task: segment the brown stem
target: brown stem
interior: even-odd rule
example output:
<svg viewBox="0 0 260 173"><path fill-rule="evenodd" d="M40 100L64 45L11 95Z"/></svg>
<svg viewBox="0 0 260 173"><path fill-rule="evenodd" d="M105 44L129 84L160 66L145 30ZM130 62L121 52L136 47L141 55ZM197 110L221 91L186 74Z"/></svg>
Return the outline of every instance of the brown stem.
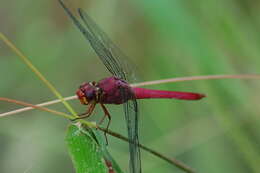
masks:
<svg viewBox="0 0 260 173"><path fill-rule="evenodd" d="M181 82L185 81L202 80L222 79L260 79L260 75L256 74L242 74L240 75L213 75L197 76L185 77L181 77L166 79L151 81L144 82L133 84L131 84L132 87L136 87L152 85L167 83Z"/></svg>
<svg viewBox="0 0 260 173"><path fill-rule="evenodd" d="M169 158L160 153L153 150L141 144L138 144L139 147L152 154L166 161L171 164L172 164L185 171L189 173L194 173L195 171L188 166L178 160ZM0 100L13 103L20 105L31 107L37 109L51 113L62 116L69 119L73 119L75 118L71 116L62 112L57 111L43 107L35 105L21 101L16 100L7 98L0 97ZM131 142L128 138L120 134L95 125L84 120L78 120L81 122L91 127L97 128L102 131L105 132L110 135L117 138L127 142Z"/></svg>
<svg viewBox="0 0 260 173"><path fill-rule="evenodd" d="M194 171L193 169L182 162L178 160L173 158L169 158L158 152L139 143L138 146L144 150L164 160L173 165L174 165L179 168L186 172L191 173L195 173L195 169ZM107 133L108 134L124 141L134 143L131 141L126 137L118 133L114 132L110 130L105 130L107 129L100 127L96 127L100 130Z"/></svg>
<svg viewBox="0 0 260 173"><path fill-rule="evenodd" d="M160 80L143 82L141 83L131 84L132 87L138 87L152 85L167 83L181 82L184 81L201 80L220 79L260 79L260 75L256 74L243 74L239 75L213 75L201 76L183 77L173 78ZM13 111L7 112L0 114L0 117L2 117L10 115L15 114L26 111L34 109L33 107L25 107L27 108L18 109ZM36 106L45 106L55 104L60 102L62 101L58 99L56 100L55 100L39 104L35 105ZM77 99L77 96L70 96L63 99L67 101Z"/></svg>
<svg viewBox="0 0 260 173"><path fill-rule="evenodd" d="M69 115L62 112L57 111L43 107L35 105L21 101L16 100L7 98L0 97L0 101L4 101L13 103L24 106L27 106L31 108L37 109L48 112L62 116L69 119L72 119L73 117ZM0 114L0 118L2 115L3 114Z"/></svg>
<svg viewBox="0 0 260 173"><path fill-rule="evenodd" d="M50 101L35 105L30 104L30 106L28 105L23 104L23 106L29 106L24 108L14 110L12 111L7 112L0 114L0 117L8 116L9 115L16 114L30 110L34 109L38 109L36 107L41 107L50 105L58 103L62 102L61 101L62 100L58 99ZM78 97L74 96L72 96L64 98L65 101L70 100L76 99ZM8 99L11 100L13 99ZM6 99L5 101L7 101ZM14 99L13 101L15 101ZM40 109L42 108L38 108Z"/></svg>

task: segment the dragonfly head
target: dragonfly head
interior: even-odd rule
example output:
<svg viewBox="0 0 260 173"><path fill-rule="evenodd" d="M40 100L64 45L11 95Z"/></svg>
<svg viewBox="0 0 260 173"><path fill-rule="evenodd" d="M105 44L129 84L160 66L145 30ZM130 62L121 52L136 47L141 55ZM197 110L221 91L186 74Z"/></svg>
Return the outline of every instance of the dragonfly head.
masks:
<svg viewBox="0 0 260 173"><path fill-rule="evenodd" d="M97 102L99 101L100 93L100 88L98 88L96 82L90 82L88 83L83 83L76 92L76 93L78 97L78 98L82 104L87 105L90 103Z"/></svg>

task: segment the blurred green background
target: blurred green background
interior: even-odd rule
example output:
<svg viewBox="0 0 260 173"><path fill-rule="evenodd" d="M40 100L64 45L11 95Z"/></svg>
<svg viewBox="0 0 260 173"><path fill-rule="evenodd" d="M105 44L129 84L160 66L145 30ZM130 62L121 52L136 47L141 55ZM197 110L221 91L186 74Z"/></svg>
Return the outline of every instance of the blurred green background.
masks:
<svg viewBox="0 0 260 173"><path fill-rule="evenodd" d="M75 12L78 7L83 8L100 26L121 49L127 54L137 67L140 82L174 77L219 74L233 74L260 73L260 2L252 0L201 0L193 1L171 0L137 0L131 1L107 0L84 0L68 1L64 2ZM153 86L149 88L206 93L208 97L200 101L196 102L169 100L140 100L140 142L168 156L179 159L200 172L215 173L229 173L260 172L260 139L259 96L260 82L256 80L224 79L220 80L196 81ZM0 12L1 31L8 36L15 44L58 89L65 96L74 95L76 89L82 82L102 79L109 74L90 46L68 18L56 0L35 1L31 0L20 1L19 0L1 1ZM74 172L64 141L68 120L36 110L1 118L0 123L0 173L15 173ZM34 104L56 99L43 83L28 68L4 43L0 40L0 96L26 101ZM183 172L171 165L143 151L142 156L143 172L158 173ZM121 167L128 172L128 144L109 136L109 150ZM122 106L108 106L112 117L111 130L125 134L125 124ZM0 102L0 112L10 111L22 107L13 104ZM76 100L70 102L77 112L84 112L86 108ZM99 106L90 120L99 120L102 115ZM49 106L55 110L66 111L62 104Z"/></svg>

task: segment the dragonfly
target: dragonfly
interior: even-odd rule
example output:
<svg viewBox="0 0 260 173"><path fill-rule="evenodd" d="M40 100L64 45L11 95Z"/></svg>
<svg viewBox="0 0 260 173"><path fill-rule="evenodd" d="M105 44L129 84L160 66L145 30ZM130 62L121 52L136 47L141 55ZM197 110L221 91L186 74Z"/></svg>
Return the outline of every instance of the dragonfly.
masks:
<svg viewBox="0 0 260 173"><path fill-rule="evenodd" d="M104 115L98 124L101 124L107 116L108 119L107 130L111 122L111 116L105 105L108 104L114 104L118 105L123 104L126 123L129 141L129 154L130 152L129 167L131 173L142 173L141 166L140 150L138 146L139 142L138 124L139 112L137 101L137 99L162 98L189 100L198 100L206 96L198 93L186 92L166 91L149 89L134 87L130 86L129 82L132 75L129 72L129 66L124 63L127 58L122 52L87 14L86 12L79 8L78 11L81 21L77 19L61 0L59 2L67 14L79 30L87 40L107 69L112 75L97 82L86 82L81 85L76 92L77 97L83 105L89 105L86 113L80 114L80 118L85 118L91 116L97 104L101 105L104 112Z"/></svg>

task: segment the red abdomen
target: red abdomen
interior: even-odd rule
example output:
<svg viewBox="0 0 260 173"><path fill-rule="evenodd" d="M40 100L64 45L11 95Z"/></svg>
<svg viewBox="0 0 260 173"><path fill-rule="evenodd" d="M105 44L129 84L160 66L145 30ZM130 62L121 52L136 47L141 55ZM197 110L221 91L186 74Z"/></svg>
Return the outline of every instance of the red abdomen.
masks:
<svg viewBox="0 0 260 173"><path fill-rule="evenodd" d="M136 99L140 99L157 98L169 98L173 99L190 100L198 100L204 97L205 97L205 95L197 93L185 92L168 91L160 90L147 89L141 88L133 88L135 95Z"/></svg>

